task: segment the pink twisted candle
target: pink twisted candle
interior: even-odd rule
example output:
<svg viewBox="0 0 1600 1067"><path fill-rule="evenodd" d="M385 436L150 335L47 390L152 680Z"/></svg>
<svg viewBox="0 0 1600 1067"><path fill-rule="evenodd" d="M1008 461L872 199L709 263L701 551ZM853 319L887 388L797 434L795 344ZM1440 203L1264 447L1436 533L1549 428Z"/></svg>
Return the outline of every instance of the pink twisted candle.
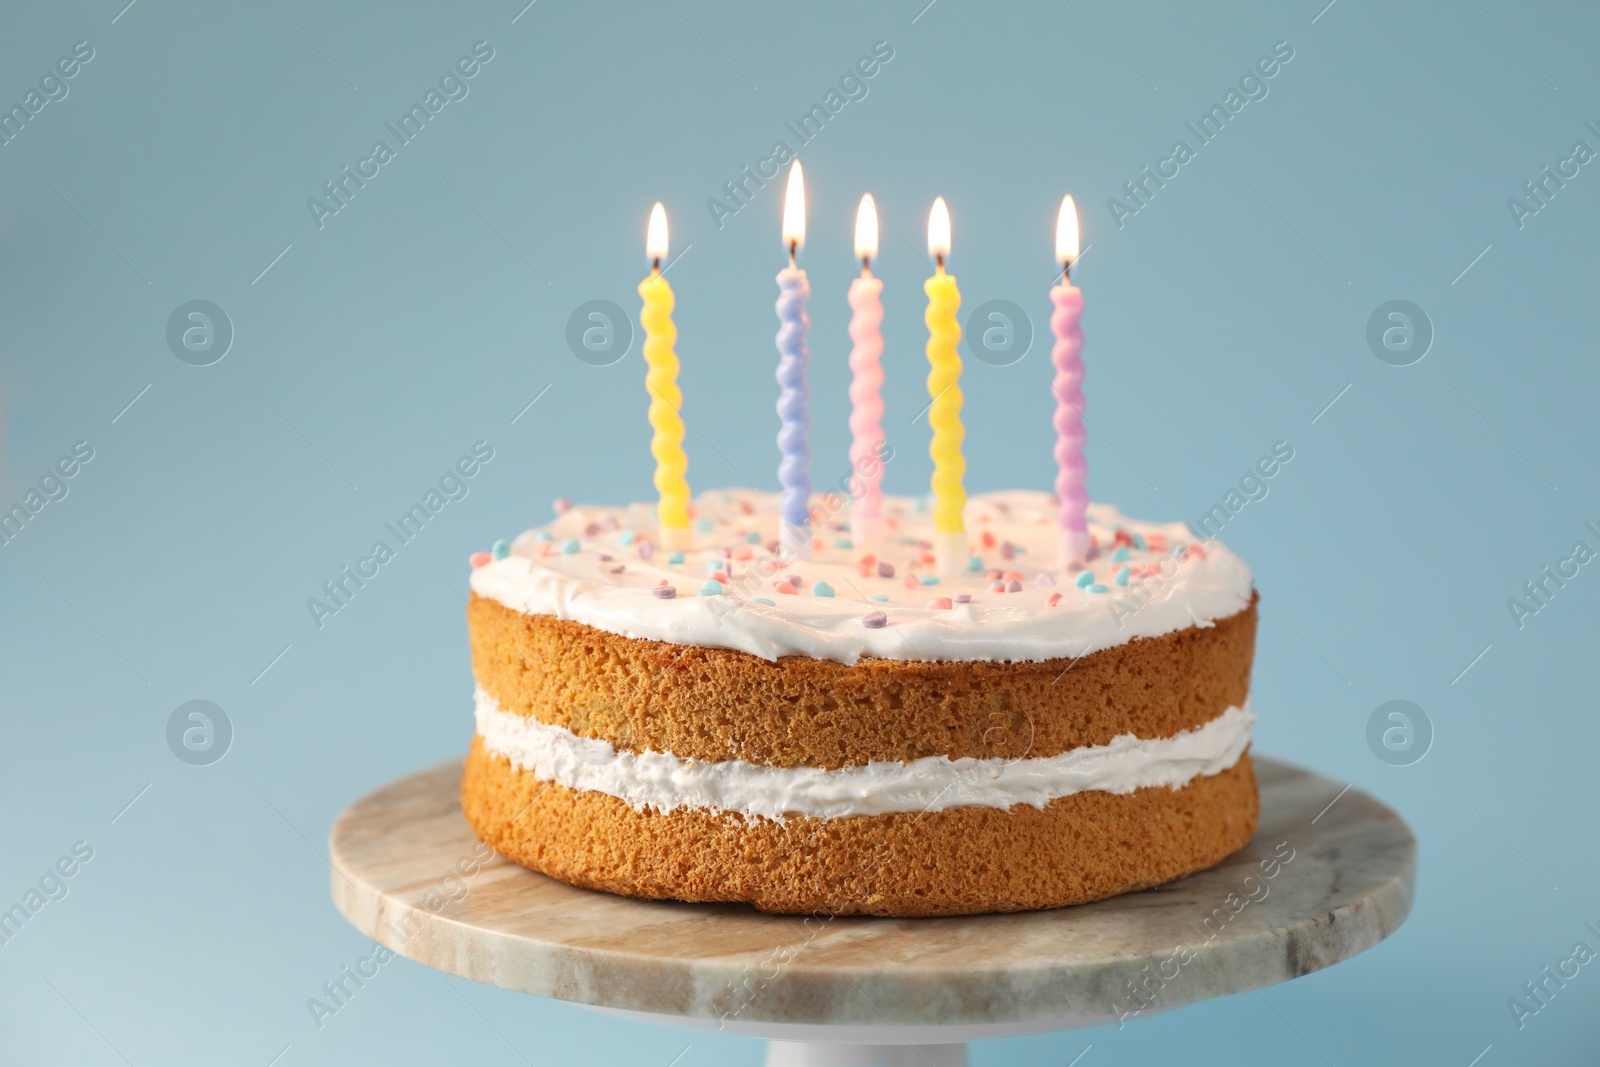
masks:
<svg viewBox="0 0 1600 1067"><path fill-rule="evenodd" d="M1084 399L1082 389L1084 370L1080 356L1084 341L1080 323L1083 307L1083 294L1064 273L1061 283L1051 289L1051 297L1055 306L1050 320L1055 339L1052 351L1052 360L1055 370L1052 388L1056 401L1053 424L1057 434L1053 455L1059 468L1054 488L1059 499L1060 556L1063 567L1080 564L1087 559L1090 543L1086 521L1087 493L1085 487L1087 468L1084 456L1085 434L1083 423Z"/></svg>
<svg viewBox="0 0 1600 1067"><path fill-rule="evenodd" d="M852 405L849 423L853 436L849 453L854 500L851 527L858 548L876 547L882 540L881 493L882 464L881 450L884 439L881 421L884 410L880 389L884 379L881 358L884 345L881 333L883 314L881 295L883 284L864 267L862 275L850 285L848 300L852 313L848 331L853 343L849 359L852 377L849 393Z"/></svg>

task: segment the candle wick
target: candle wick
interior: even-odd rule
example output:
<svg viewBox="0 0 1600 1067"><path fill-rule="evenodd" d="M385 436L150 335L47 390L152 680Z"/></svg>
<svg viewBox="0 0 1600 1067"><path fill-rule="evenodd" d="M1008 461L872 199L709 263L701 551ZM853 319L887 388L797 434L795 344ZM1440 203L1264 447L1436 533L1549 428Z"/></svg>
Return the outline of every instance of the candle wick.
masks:
<svg viewBox="0 0 1600 1067"><path fill-rule="evenodd" d="M1073 261L1069 259L1062 262L1062 277L1064 283L1070 284L1071 278L1070 272Z"/></svg>
<svg viewBox="0 0 1600 1067"><path fill-rule="evenodd" d="M652 269L653 273L660 274L661 263L661 259L658 258L653 259Z"/></svg>
<svg viewBox="0 0 1600 1067"><path fill-rule="evenodd" d="M938 270L943 271L944 267L944 254L941 252L935 254L936 262L936 266Z"/></svg>
<svg viewBox="0 0 1600 1067"><path fill-rule="evenodd" d="M862 257L862 274L866 276L871 276L870 260L868 256L864 255Z"/></svg>
<svg viewBox="0 0 1600 1067"><path fill-rule="evenodd" d="M789 244L789 253L790 265L793 269L797 264L797 254L798 242L792 239Z"/></svg>

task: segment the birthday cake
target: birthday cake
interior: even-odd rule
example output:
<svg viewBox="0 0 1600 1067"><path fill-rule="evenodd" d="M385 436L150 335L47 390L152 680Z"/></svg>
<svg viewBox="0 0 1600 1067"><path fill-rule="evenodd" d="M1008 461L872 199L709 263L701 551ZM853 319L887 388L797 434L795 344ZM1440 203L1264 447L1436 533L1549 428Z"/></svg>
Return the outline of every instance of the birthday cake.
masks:
<svg viewBox="0 0 1600 1067"><path fill-rule="evenodd" d="M1198 542L1183 525L1133 522L1106 505L1088 507L1089 552L1079 568L1059 564L1055 497L1024 491L974 495L966 504L968 559L959 574L935 568L933 516L923 501L886 497L875 551L851 543L848 524L815 503L811 559L789 559L776 540L778 496L732 490L698 496L687 546L674 552L660 542L655 506L561 508L555 520L473 559L469 616L477 725L461 786L464 814L479 836L502 855L569 884L642 898L743 902L771 912L913 916L1027 910L1086 902L1170 881L1214 864L1249 841L1259 807L1250 757L1249 686L1257 601L1247 565L1217 541Z"/></svg>

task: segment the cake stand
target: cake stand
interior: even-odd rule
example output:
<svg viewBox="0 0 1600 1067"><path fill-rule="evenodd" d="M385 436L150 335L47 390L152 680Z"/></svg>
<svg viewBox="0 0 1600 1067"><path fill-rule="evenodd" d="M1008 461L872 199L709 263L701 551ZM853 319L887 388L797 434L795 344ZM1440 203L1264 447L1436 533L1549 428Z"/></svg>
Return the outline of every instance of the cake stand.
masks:
<svg viewBox="0 0 1600 1067"><path fill-rule="evenodd" d="M1257 757L1262 824L1250 844L1212 869L1165 886L1088 905L1039 912L930 919L767 915L742 906L641 901L572 887L502 860L477 841L459 810L459 764L446 764L397 780L359 800L338 817L330 836L333 901L357 929L401 955L456 976L651 1022L766 1037L768 1067L924 1064L945 1067L967 1063L964 1042L1132 1020L1162 1009L1282 982L1347 959L1390 935L1408 915L1414 886L1415 840L1399 815L1366 793L1288 764Z"/></svg>

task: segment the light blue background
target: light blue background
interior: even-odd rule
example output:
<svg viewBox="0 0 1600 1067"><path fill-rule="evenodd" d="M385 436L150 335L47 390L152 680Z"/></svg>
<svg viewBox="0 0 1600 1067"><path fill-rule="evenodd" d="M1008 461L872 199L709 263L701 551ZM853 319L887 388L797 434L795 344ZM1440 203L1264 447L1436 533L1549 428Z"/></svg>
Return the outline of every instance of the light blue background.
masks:
<svg viewBox="0 0 1600 1067"><path fill-rule="evenodd" d="M9 7L0 20L0 102L10 105L80 39L96 56L0 155L0 387L6 420L0 506L8 507L80 439L96 456L1 554L0 904L10 906L80 838L96 855L0 954L0 1035L6 1063L299 1065L396 1062L660 1064L750 1064L757 1044L617 1022L394 962L319 1031L304 1002L369 947L330 906L322 841L343 806L386 780L463 752L471 727L462 597L469 553L546 518L557 494L618 503L651 493L641 359L590 367L565 346L567 316L591 298L635 307L646 211L659 198L671 212L692 483L776 487L773 274L781 264L776 185L718 229L705 205L880 40L895 56L802 153L810 181L814 437L819 481L845 465L849 246L857 190L872 190L893 228L884 237L891 492L926 488L921 233L934 195L949 199L965 306L1008 298L1046 327L1054 209L1066 190L1083 205L1091 493L1147 517L1195 519L1280 439L1296 457L1225 530L1273 606L1263 611L1255 684L1259 748L1376 793L1404 813L1422 842L1419 896L1407 926L1374 951L1306 979L1110 1029L979 1045L975 1063L1127 1063L1577 1063L1600 1043L1600 965L1590 965L1519 1033L1506 1002L1600 921L1595 825L1597 568L1591 564L1520 630L1505 603L1600 519L1594 443L1597 164L1590 164L1519 230L1505 202L1600 122L1593 7L1498 0L1237 2L1220 9L1093 0L1012 8L954 0L722 9L698 0L659 0L606 9L551 0L424 6L260 0L224 4L108 1ZM1050 485L1048 351L1041 342L1015 366L967 362L968 488ZM496 458L348 607L318 630L304 604L480 438ZM420 136L319 231L305 203L481 39L495 57ZM1281 39L1295 59L1121 230L1105 204ZM227 358L202 369L178 361L164 341L168 315L196 297L221 304L237 331ZM222 762L192 768L167 750L167 716L196 697L220 703L237 733ZM1367 348L1368 315L1394 297L1422 305L1437 336L1421 363L1390 367ZM1393 768L1368 750L1367 717L1395 697L1419 703L1437 734L1422 762Z"/></svg>

